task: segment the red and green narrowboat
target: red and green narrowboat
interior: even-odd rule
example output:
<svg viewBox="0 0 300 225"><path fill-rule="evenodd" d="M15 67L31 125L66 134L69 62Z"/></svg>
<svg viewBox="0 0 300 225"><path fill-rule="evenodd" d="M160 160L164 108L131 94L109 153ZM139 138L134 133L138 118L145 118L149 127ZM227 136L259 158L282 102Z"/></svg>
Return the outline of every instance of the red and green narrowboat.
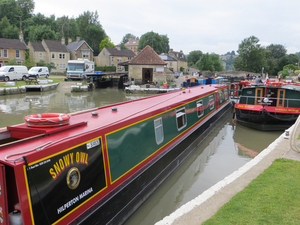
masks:
<svg viewBox="0 0 300 225"><path fill-rule="evenodd" d="M294 124L300 113L300 87L298 83L273 82L269 82L265 85L253 84L248 87L243 87L239 102L235 104L235 110L237 122L243 125L260 130L285 130Z"/></svg>
<svg viewBox="0 0 300 225"><path fill-rule="evenodd" d="M1 224L18 224L33 225L56 224L122 224L158 187L188 156L191 150L187 147L196 132L204 133L216 121L232 107L229 98L229 87L225 85L205 85L192 88L106 106L70 114L38 114L25 117L25 123L7 127L0 129L0 216Z"/></svg>

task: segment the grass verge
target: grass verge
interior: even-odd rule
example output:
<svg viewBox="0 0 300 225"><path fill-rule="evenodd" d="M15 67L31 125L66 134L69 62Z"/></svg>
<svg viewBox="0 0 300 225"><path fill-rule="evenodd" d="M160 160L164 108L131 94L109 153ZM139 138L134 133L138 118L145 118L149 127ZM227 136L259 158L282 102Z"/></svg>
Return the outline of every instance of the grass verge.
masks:
<svg viewBox="0 0 300 225"><path fill-rule="evenodd" d="M0 87L6 87L4 88L14 87L18 87L22 86L27 85L25 81L17 80L19 81L8 81L11 82L15 82L15 86L6 86L6 82L0 82ZM50 79L51 80L53 80L53 82L51 83L48 84L60 83L58 82L62 82L65 80L62 78L55 78L51 76ZM43 79L45 78L41 78L39 79Z"/></svg>
<svg viewBox="0 0 300 225"><path fill-rule="evenodd" d="M298 161L280 158L275 160L272 165L261 174L247 186L244 190L237 194L227 203L212 217L203 223L204 225L217 224L288 224L300 224L300 209L299 205L300 199L300 162Z"/></svg>

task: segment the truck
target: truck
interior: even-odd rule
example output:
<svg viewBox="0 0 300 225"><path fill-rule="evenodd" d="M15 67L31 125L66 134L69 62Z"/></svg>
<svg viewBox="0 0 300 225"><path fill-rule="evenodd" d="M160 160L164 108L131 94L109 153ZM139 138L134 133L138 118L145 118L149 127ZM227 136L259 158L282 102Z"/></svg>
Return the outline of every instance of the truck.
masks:
<svg viewBox="0 0 300 225"><path fill-rule="evenodd" d="M70 60L68 61L67 76L68 79L74 79L79 80L86 79L87 77L87 75L91 75L94 74L94 68L95 70L94 62L90 61L87 59L78 58L77 60Z"/></svg>

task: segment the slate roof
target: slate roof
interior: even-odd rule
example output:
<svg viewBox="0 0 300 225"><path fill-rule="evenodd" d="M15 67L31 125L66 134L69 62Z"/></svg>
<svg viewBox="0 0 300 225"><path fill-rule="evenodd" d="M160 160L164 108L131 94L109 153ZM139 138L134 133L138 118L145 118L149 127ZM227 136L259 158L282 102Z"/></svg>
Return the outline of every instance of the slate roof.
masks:
<svg viewBox="0 0 300 225"><path fill-rule="evenodd" d="M185 56L182 52L177 52L173 51L173 54L175 54L175 58L176 56L177 60L182 61L187 61L186 57Z"/></svg>
<svg viewBox="0 0 300 225"><path fill-rule="evenodd" d="M56 40L44 40L44 41L49 49L50 52L69 52L66 46L61 43L60 41Z"/></svg>
<svg viewBox="0 0 300 225"><path fill-rule="evenodd" d="M136 55L136 57L132 59L129 63L129 65L165 65L167 64L148 44L147 46Z"/></svg>
<svg viewBox="0 0 300 225"><path fill-rule="evenodd" d="M3 49L28 49L27 45L23 42L22 42L18 39L12 39L0 38L0 48Z"/></svg>
<svg viewBox="0 0 300 225"><path fill-rule="evenodd" d="M165 61L175 61L175 59L167 55L158 55Z"/></svg>
<svg viewBox="0 0 300 225"><path fill-rule="evenodd" d="M41 44L43 43L35 42L30 42L32 47L33 47L34 52L35 51L42 52L46 52L46 51L43 45Z"/></svg>
<svg viewBox="0 0 300 225"><path fill-rule="evenodd" d="M129 40L129 41L125 43L125 46L138 46L139 42L139 40L133 39Z"/></svg>
<svg viewBox="0 0 300 225"><path fill-rule="evenodd" d="M77 42L72 42L67 45L68 50L71 51L77 51L85 42L86 44L90 49L90 50L94 52L92 48L88 45L86 41L82 40Z"/></svg>
<svg viewBox="0 0 300 225"><path fill-rule="evenodd" d="M136 54L132 51L128 49L123 49L119 50L115 48L106 48L110 54L110 55L115 56L119 56L134 57L135 55Z"/></svg>

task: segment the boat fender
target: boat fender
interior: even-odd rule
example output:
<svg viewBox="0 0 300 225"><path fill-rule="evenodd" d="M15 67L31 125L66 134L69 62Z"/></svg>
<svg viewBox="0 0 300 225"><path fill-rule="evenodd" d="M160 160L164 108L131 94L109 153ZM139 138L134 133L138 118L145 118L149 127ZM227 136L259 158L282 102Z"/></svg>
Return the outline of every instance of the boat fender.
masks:
<svg viewBox="0 0 300 225"><path fill-rule="evenodd" d="M31 127L53 127L65 125L69 124L70 115L61 113L42 113L40 114L35 114L26 116L24 119L27 125Z"/></svg>

